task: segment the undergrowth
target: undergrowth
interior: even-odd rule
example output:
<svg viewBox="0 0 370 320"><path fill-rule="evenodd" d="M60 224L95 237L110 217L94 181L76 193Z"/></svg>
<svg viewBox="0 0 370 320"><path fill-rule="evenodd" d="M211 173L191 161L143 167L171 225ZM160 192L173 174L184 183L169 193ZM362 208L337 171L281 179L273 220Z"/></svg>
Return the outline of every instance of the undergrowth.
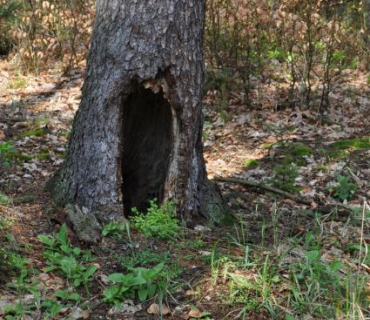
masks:
<svg viewBox="0 0 370 320"><path fill-rule="evenodd" d="M176 206L174 202L166 202L161 206L156 205L156 199L150 201L150 205L146 213L141 213L135 208L131 209L134 214L131 218L133 225L143 234L147 237L153 237L158 238L162 240L173 240L177 238L180 234L180 229L178 220L176 218Z"/></svg>

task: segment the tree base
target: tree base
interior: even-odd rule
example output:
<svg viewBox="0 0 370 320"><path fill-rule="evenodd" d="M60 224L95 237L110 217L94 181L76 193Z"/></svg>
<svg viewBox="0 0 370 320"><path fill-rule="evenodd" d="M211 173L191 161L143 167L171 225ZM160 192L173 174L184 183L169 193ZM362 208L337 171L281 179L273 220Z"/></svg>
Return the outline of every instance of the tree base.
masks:
<svg viewBox="0 0 370 320"><path fill-rule="evenodd" d="M102 216L111 216L105 208L111 208L115 220L130 215L131 208L136 207L144 213L150 199L157 198L159 202L176 201L179 217L190 225L197 223L221 224L227 209L217 188L207 180L202 144L202 101L204 73L203 54L202 48L205 6L205 0L176 1L170 5L165 1L157 1L155 7L136 1L114 1L102 0L96 8L95 25L80 106L75 118L65 162L55 178L52 190L54 199L60 206L77 205L80 212L89 213L73 222L76 228L88 223L93 215L101 225ZM81 215L76 208L71 214Z"/></svg>

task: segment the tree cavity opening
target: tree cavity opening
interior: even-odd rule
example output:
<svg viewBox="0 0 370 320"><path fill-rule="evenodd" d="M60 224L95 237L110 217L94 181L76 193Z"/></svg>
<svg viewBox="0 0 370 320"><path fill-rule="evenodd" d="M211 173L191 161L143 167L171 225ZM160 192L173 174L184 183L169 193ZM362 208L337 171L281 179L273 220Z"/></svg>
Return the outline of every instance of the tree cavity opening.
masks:
<svg viewBox="0 0 370 320"><path fill-rule="evenodd" d="M161 203L163 200L164 186L168 170L172 146L172 119L171 106L164 97L162 91L155 93L150 89L139 87L134 93L130 94L123 103L123 140L122 163L122 191L125 215L130 216L132 206L142 211L147 209L150 200L155 198Z"/></svg>

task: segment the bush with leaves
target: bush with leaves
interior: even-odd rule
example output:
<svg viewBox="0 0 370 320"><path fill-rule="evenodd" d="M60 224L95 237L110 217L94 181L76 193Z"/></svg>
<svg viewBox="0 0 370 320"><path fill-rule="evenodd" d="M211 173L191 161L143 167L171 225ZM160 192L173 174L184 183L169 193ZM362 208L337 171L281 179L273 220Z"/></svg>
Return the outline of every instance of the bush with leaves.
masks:
<svg viewBox="0 0 370 320"><path fill-rule="evenodd" d="M10 15L8 14L5 19L9 26L9 35L11 35L11 41L16 44L17 51L16 55L19 67L27 71L38 72L43 67L48 65L45 62L58 60L62 62L63 71L68 71L75 66L75 64L84 59L89 44L92 28L92 24L94 12L94 1L72 0L65 0L59 1L55 0L41 1L23 1L11 0L10 3L20 4L17 11ZM16 17L18 23L12 23L12 16Z"/></svg>
<svg viewBox="0 0 370 320"><path fill-rule="evenodd" d="M14 39L10 31L16 26L19 21L17 14L22 9L23 5L23 1L19 0L0 0L0 55L8 53L11 48L15 43Z"/></svg>
<svg viewBox="0 0 370 320"><path fill-rule="evenodd" d="M369 36L360 36L366 28L363 17L366 7L358 0L345 3L338 1L306 0L259 1L245 0L216 0L208 3L205 37L205 50L208 68L212 70L220 70L216 73L210 71L209 76L217 77L219 73L228 75L228 83L237 83L236 90L241 90L248 103L251 91L259 81L270 79L288 83L288 97L284 96L286 104L310 107L313 101L317 102L320 111L324 112L330 103L329 98L335 84L342 80L342 69L347 68L355 68L361 59L368 59L369 55L366 42ZM225 95L225 86L218 86L223 111L227 105L230 94Z"/></svg>
<svg viewBox="0 0 370 320"><path fill-rule="evenodd" d="M217 0L208 2L208 7L206 19L205 40L205 51L209 69L220 70L209 74L217 76L221 74L227 76L227 83L231 83L238 84L238 89L243 91L246 103L249 99L250 92L253 87L253 79L257 78L261 79L265 79L265 61L271 39L270 40L268 29L271 24L268 18L268 7L260 1L246 0ZM226 90L230 88L221 86L217 89L221 90L221 110L224 110L228 103L229 96ZM236 83L233 79L237 79Z"/></svg>

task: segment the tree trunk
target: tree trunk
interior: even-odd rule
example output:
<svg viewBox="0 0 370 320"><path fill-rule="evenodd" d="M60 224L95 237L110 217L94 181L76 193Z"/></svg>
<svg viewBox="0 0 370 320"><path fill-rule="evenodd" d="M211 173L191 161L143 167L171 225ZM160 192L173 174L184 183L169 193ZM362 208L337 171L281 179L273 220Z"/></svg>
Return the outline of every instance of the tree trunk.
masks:
<svg viewBox="0 0 370 320"><path fill-rule="evenodd" d="M98 0L93 34L81 104L75 118L69 144L69 151L65 162L55 177L53 185L53 196L59 205L75 204L88 209L90 215L102 220L107 219L109 213L128 216L131 207L145 209L150 199L158 198L159 202L175 200L182 218L193 224L202 217L218 223L225 212L221 196L216 187L207 179L202 147L202 116L203 60L202 46L205 0Z"/></svg>

